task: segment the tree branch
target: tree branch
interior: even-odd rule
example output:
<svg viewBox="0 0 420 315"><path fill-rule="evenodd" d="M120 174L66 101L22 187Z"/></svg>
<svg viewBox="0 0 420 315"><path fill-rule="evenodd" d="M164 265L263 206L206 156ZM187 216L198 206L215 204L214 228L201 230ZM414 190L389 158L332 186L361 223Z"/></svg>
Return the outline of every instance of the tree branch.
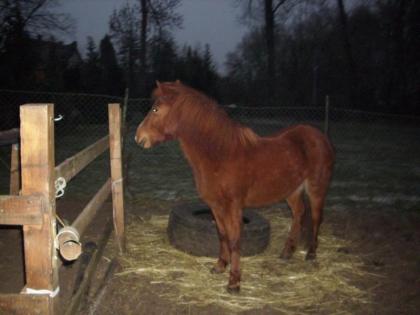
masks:
<svg viewBox="0 0 420 315"><path fill-rule="evenodd" d="M273 11L273 15L287 0L280 0L275 7L274 6L272 13Z"/></svg>
<svg viewBox="0 0 420 315"><path fill-rule="evenodd" d="M40 0L40 2L32 9L24 20L23 23L23 25L27 25L26 24L40 8L42 8L48 0Z"/></svg>

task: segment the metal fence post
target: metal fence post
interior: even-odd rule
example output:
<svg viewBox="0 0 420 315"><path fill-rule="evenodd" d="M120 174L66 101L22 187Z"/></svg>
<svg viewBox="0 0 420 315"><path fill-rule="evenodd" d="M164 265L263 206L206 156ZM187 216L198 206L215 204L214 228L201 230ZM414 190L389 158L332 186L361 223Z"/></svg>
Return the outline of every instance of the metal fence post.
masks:
<svg viewBox="0 0 420 315"><path fill-rule="evenodd" d="M131 159L131 155L127 149L126 142L127 142L127 138L129 131L129 127L127 121L128 104L130 99L129 94L129 90L127 87L125 90L125 94L123 102L121 127L122 129L122 137L121 141L122 149L122 155L123 171L125 179L125 189L124 191L130 199L134 196L130 189L129 180L129 166Z"/></svg>
<svg viewBox="0 0 420 315"><path fill-rule="evenodd" d="M329 95L326 95L325 102L325 106L324 123L324 134L328 134L329 130L329 114L330 100Z"/></svg>
<svg viewBox="0 0 420 315"><path fill-rule="evenodd" d="M127 131L126 128L127 128L126 123L127 113L128 109L129 95L129 90L130 89L126 88L123 102L122 123L122 129L125 135Z"/></svg>

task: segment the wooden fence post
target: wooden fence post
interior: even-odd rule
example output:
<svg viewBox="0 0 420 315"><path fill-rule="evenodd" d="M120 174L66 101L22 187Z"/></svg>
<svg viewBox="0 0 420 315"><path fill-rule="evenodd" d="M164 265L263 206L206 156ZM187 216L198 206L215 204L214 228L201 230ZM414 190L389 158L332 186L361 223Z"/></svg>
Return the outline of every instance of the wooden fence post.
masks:
<svg viewBox="0 0 420 315"><path fill-rule="evenodd" d="M43 196L43 225L27 225L23 226L26 284L26 293L46 293L50 297L45 299L43 314L53 314L55 307L53 297L57 295L59 289L57 261L57 253L54 244L56 229L55 189L54 185L55 177L54 136L54 111L53 104L28 104L20 107L21 130L21 155L22 177L22 196L37 195Z"/></svg>
<svg viewBox="0 0 420 315"><path fill-rule="evenodd" d="M125 252L125 239L124 206L124 195L123 182L122 165L121 124L122 118L120 104L109 104L108 108L109 116L109 126L110 148L110 161L111 169L112 191L113 211L114 227L118 245L121 253Z"/></svg>
<svg viewBox="0 0 420 315"><path fill-rule="evenodd" d="M11 156L10 177L10 195L19 195L20 185L20 156L19 144L12 144L11 149Z"/></svg>

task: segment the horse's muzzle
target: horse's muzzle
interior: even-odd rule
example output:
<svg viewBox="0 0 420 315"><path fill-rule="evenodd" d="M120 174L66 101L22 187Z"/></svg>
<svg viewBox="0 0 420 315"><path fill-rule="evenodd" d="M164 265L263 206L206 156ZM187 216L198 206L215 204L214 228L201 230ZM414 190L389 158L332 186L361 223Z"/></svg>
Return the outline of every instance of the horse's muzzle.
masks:
<svg viewBox="0 0 420 315"><path fill-rule="evenodd" d="M145 141L144 137L142 138L141 138L136 135L135 134L135 138L134 139L137 144L143 147Z"/></svg>
<svg viewBox="0 0 420 315"><path fill-rule="evenodd" d="M141 140L137 142L139 146L142 146L140 147L145 148L145 145L146 141L144 138L142 139Z"/></svg>
<svg viewBox="0 0 420 315"><path fill-rule="evenodd" d="M147 142L147 137L143 136L144 137L139 137L136 135L135 139L136 143L144 149L146 149L150 148L150 145L148 141Z"/></svg>

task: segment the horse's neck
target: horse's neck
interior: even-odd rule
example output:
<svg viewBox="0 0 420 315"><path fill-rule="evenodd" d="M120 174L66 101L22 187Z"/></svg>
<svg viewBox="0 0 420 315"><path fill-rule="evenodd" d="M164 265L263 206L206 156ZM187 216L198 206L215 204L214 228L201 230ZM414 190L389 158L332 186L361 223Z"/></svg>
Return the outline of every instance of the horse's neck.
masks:
<svg viewBox="0 0 420 315"><path fill-rule="evenodd" d="M206 176L207 172L215 172L226 160L228 153L221 150L211 153L207 150L203 150L203 146L197 145L197 141L193 140L188 137L180 137L179 140L183 153L193 171L195 179L197 180L201 177Z"/></svg>
<svg viewBox="0 0 420 315"><path fill-rule="evenodd" d="M197 146L197 142L195 141L191 141L191 139L180 137L182 138L179 138L181 148L186 158L192 167L194 167L207 162L211 162L213 160L211 156L199 146Z"/></svg>
<svg viewBox="0 0 420 315"><path fill-rule="evenodd" d="M234 149L239 145L238 141L230 141L226 139L233 139L236 135L234 131L232 131L235 127L231 129L219 133L201 125L193 125L185 129L182 132L178 133L178 138L182 145L185 155L192 156L199 158L201 160L208 160L213 161L223 160L230 157Z"/></svg>
<svg viewBox="0 0 420 315"><path fill-rule="evenodd" d="M258 137L253 131L233 121L225 114L210 107L208 114L200 113L199 118L195 120L190 118L186 119L185 117L179 122L176 136L180 142L183 152L193 169L196 165L201 165L208 164L206 169L215 169L228 160L234 159L239 155L243 156L253 145L257 141ZM211 119L206 121L203 117Z"/></svg>

